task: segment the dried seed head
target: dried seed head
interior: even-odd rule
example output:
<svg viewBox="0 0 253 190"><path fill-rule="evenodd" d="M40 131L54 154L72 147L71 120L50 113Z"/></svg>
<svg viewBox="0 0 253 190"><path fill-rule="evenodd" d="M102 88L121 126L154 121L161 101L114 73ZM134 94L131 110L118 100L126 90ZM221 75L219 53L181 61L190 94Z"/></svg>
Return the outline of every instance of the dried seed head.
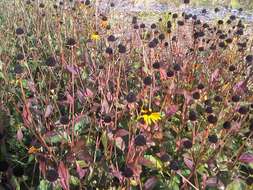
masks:
<svg viewBox="0 0 253 190"><path fill-rule="evenodd" d="M17 64L14 68L14 73L17 74L22 74L23 72L23 67L19 64Z"/></svg>
<svg viewBox="0 0 253 190"><path fill-rule="evenodd" d="M69 119L67 115L64 115L60 117L60 123L64 125L67 125L69 123Z"/></svg>
<svg viewBox="0 0 253 190"><path fill-rule="evenodd" d="M76 45L76 42L74 38L68 38L66 44L67 47L72 47Z"/></svg>
<svg viewBox="0 0 253 190"><path fill-rule="evenodd" d="M230 129L231 127L231 122L229 121L225 121L223 124L223 128L226 129Z"/></svg>
<svg viewBox="0 0 253 190"><path fill-rule="evenodd" d="M233 95L231 99L233 102L239 102L240 100L240 96L238 95Z"/></svg>
<svg viewBox="0 0 253 190"><path fill-rule="evenodd" d="M207 114L208 113L213 113L213 110L211 106L207 106L205 110Z"/></svg>
<svg viewBox="0 0 253 190"><path fill-rule="evenodd" d="M147 85L147 86L152 84L152 80L151 76L148 76L144 78L143 81L144 84Z"/></svg>
<svg viewBox="0 0 253 190"><path fill-rule="evenodd" d="M184 140L186 141L183 141L183 144L184 148L189 149L191 149L193 144L192 145L192 141L188 140Z"/></svg>
<svg viewBox="0 0 253 190"><path fill-rule="evenodd" d="M173 71L169 69L168 71L167 69L167 77L173 77L174 76L174 72Z"/></svg>
<svg viewBox="0 0 253 190"><path fill-rule="evenodd" d="M45 62L45 66L46 65L50 67L54 67L57 63L57 61L54 56L51 56L47 58Z"/></svg>
<svg viewBox="0 0 253 190"><path fill-rule="evenodd" d="M120 44L119 43L118 48L119 53L123 54L126 53L126 47L124 45Z"/></svg>
<svg viewBox="0 0 253 190"><path fill-rule="evenodd" d="M214 10L216 13L220 11L220 9L219 8L215 8Z"/></svg>
<svg viewBox="0 0 253 190"><path fill-rule="evenodd" d="M45 174L46 179L50 182L53 182L57 180L59 176L58 172L54 169L48 169L46 172L46 176Z"/></svg>
<svg viewBox="0 0 253 190"><path fill-rule="evenodd" d="M241 106L238 110L239 113L243 115L247 114L247 113L249 110L247 106Z"/></svg>
<svg viewBox="0 0 253 190"><path fill-rule="evenodd" d="M85 3L86 6L90 5L91 1L90 3L90 0L86 0Z"/></svg>
<svg viewBox="0 0 253 190"><path fill-rule="evenodd" d="M198 120L197 119L197 115L195 111L191 110L189 113L189 120L194 121Z"/></svg>
<svg viewBox="0 0 253 190"><path fill-rule="evenodd" d="M216 116L212 114L208 116L207 119L209 123L213 124L217 123L218 120Z"/></svg>
<svg viewBox="0 0 253 190"><path fill-rule="evenodd" d="M160 159L161 161L166 162L170 161L171 160L171 156L170 156L166 153L164 154L160 157Z"/></svg>
<svg viewBox="0 0 253 190"><path fill-rule="evenodd" d="M218 142L218 138L217 135L209 135L208 138L209 142L213 143L217 143Z"/></svg>
<svg viewBox="0 0 253 190"><path fill-rule="evenodd" d="M125 167L122 172L121 172L124 177L129 178L133 176L133 174L134 174L132 169L128 167Z"/></svg>
<svg viewBox="0 0 253 190"><path fill-rule="evenodd" d="M200 93L197 91L198 92L194 92L192 95L193 99L197 100L200 99Z"/></svg>
<svg viewBox="0 0 253 190"><path fill-rule="evenodd" d="M107 39L109 42L113 42L117 40L116 39L114 35L110 35Z"/></svg>
<svg viewBox="0 0 253 190"><path fill-rule="evenodd" d="M179 166L179 165L178 161L174 160L170 162L170 169L176 171L180 169Z"/></svg>
<svg viewBox="0 0 253 190"><path fill-rule="evenodd" d="M103 119L103 120L105 123L109 123L113 120L112 119L110 115L105 115Z"/></svg>
<svg viewBox="0 0 253 190"><path fill-rule="evenodd" d="M25 33L24 32L23 28L20 28L20 27L16 29L16 33L17 35L21 35Z"/></svg>
<svg viewBox="0 0 253 190"><path fill-rule="evenodd" d="M126 97L126 99L128 103L132 103L136 101L136 97L134 93L132 92L130 92Z"/></svg>
<svg viewBox="0 0 253 190"><path fill-rule="evenodd" d="M157 62L154 62L152 66L153 66L154 69L159 69L161 65L159 61L155 61Z"/></svg>
<svg viewBox="0 0 253 190"><path fill-rule="evenodd" d="M248 63L252 63L253 61L253 55L247 55L245 58L246 62Z"/></svg>
<svg viewBox="0 0 253 190"><path fill-rule="evenodd" d="M113 49L111 47L107 47L105 52L110 55L113 54Z"/></svg>
<svg viewBox="0 0 253 190"><path fill-rule="evenodd" d="M155 29L157 27L156 24L152 23L154 24L151 24L151 29Z"/></svg>
<svg viewBox="0 0 253 190"><path fill-rule="evenodd" d="M145 146L146 144L146 140L145 136L140 134L141 135L137 135L134 140L135 147L136 146Z"/></svg>

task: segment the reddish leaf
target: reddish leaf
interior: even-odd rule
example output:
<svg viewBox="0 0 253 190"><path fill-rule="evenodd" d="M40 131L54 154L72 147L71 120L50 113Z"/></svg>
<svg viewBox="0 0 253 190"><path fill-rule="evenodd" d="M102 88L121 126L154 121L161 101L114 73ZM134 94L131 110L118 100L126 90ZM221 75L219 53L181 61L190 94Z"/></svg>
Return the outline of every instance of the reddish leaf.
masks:
<svg viewBox="0 0 253 190"><path fill-rule="evenodd" d="M178 110L178 106L176 105L173 105L169 106L166 110L166 115L170 117L170 116L174 115L177 111Z"/></svg>
<svg viewBox="0 0 253 190"><path fill-rule="evenodd" d="M109 105L107 100L105 99L104 99L101 106L102 106L101 111L102 112L108 113L109 111Z"/></svg>
<svg viewBox="0 0 253 190"><path fill-rule="evenodd" d="M185 98L187 104L189 104L192 99L193 99L191 93L185 90L184 90L183 94Z"/></svg>
<svg viewBox="0 0 253 190"><path fill-rule="evenodd" d="M239 161L245 163L249 164L247 163L253 163L253 154L249 153L244 153L239 157Z"/></svg>
<svg viewBox="0 0 253 190"><path fill-rule="evenodd" d="M247 83L246 85L245 81L240 81L236 84L235 85L233 88L235 94L236 93L240 95L246 94L245 93L247 90Z"/></svg>
<svg viewBox="0 0 253 190"><path fill-rule="evenodd" d="M93 92L88 88L86 88L84 94L86 97L93 97Z"/></svg>
<svg viewBox="0 0 253 190"><path fill-rule="evenodd" d="M71 105L75 104L74 103L74 99L68 92L67 95L67 102Z"/></svg>
<svg viewBox="0 0 253 190"><path fill-rule="evenodd" d="M82 179L87 173L87 169L82 169L78 163L76 161L76 166L77 168L76 169L80 179Z"/></svg>
<svg viewBox="0 0 253 190"><path fill-rule="evenodd" d="M218 80L219 76L220 78L220 73L219 69L217 69L212 73L211 78L211 82L219 81Z"/></svg>
<svg viewBox="0 0 253 190"><path fill-rule="evenodd" d="M17 139L18 141L22 141L23 137L22 129L20 127L17 132Z"/></svg>
<svg viewBox="0 0 253 190"><path fill-rule="evenodd" d="M129 131L128 131L124 129L118 129L116 132L116 136L118 137L122 137L128 135L129 135Z"/></svg>
<svg viewBox="0 0 253 190"><path fill-rule="evenodd" d="M79 90L77 90L77 96L80 102L83 102L84 100L84 94Z"/></svg>
<svg viewBox="0 0 253 190"><path fill-rule="evenodd" d="M118 171L114 169L112 169L111 174L115 177L119 179L119 181L122 181L123 177L120 171Z"/></svg>
<svg viewBox="0 0 253 190"><path fill-rule="evenodd" d="M84 118L85 120L85 118L84 114L77 114L79 115L75 115L74 120L75 123L81 122Z"/></svg>
<svg viewBox="0 0 253 190"><path fill-rule="evenodd" d="M138 163L145 166L149 166L153 163L151 161L145 158L141 157L138 159Z"/></svg>
<svg viewBox="0 0 253 190"><path fill-rule="evenodd" d="M160 69L160 72L161 80L165 80L167 77L167 73L165 69Z"/></svg>
<svg viewBox="0 0 253 190"><path fill-rule="evenodd" d="M46 164L44 160L39 160L39 169L40 171L43 175L44 177L46 174Z"/></svg>
<svg viewBox="0 0 253 190"><path fill-rule="evenodd" d="M29 109L29 103L26 105L24 105L22 115L23 120L26 127L30 127L29 126L32 121L31 113Z"/></svg>
<svg viewBox="0 0 253 190"><path fill-rule="evenodd" d="M152 190L155 186L156 185L158 180L157 179L154 175L153 177L151 177L145 182L144 187L145 190Z"/></svg>
<svg viewBox="0 0 253 190"><path fill-rule="evenodd" d="M46 109L44 116L46 118L47 118L51 115L53 108L53 106L51 104L47 106Z"/></svg>
<svg viewBox="0 0 253 190"><path fill-rule="evenodd" d="M125 144L125 143L121 137L117 137L115 139L115 143L116 145L120 150L124 151L126 147Z"/></svg>
<svg viewBox="0 0 253 190"><path fill-rule="evenodd" d="M60 179L60 183L62 187L64 190L68 190L70 189L69 184L70 175L69 174L68 167L67 169L62 161L61 161L58 168L58 171Z"/></svg>
<svg viewBox="0 0 253 190"><path fill-rule="evenodd" d="M211 187L217 187L219 182L218 178L216 177L212 177L206 180L206 186Z"/></svg>
<svg viewBox="0 0 253 190"><path fill-rule="evenodd" d="M66 68L70 73L75 75L78 74L79 70L78 67L69 65L67 65Z"/></svg>
<svg viewBox="0 0 253 190"><path fill-rule="evenodd" d="M34 82L30 81L28 81L27 84L30 91L34 93L36 92L35 86Z"/></svg>
<svg viewBox="0 0 253 190"><path fill-rule="evenodd" d="M194 164L193 164L192 160L188 159L189 158L184 157L184 162L187 167L191 170L193 170L193 168Z"/></svg>
<svg viewBox="0 0 253 190"><path fill-rule="evenodd" d="M113 95L109 92L108 91L106 97L108 101L112 101L113 99Z"/></svg>

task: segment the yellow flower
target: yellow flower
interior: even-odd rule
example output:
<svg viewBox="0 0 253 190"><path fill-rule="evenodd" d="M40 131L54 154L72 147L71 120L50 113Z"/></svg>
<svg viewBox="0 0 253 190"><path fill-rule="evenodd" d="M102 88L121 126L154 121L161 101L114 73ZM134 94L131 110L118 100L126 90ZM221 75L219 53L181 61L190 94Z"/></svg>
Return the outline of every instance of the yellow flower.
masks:
<svg viewBox="0 0 253 190"><path fill-rule="evenodd" d="M100 39L100 37L97 32L95 34L94 32L91 36L91 39L95 41L101 40Z"/></svg>
<svg viewBox="0 0 253 190"><path fill-rule="evenodd" d="M102 21L101 23L101 27L106 28L108 25L108 21Z"/></svg>
<svg viewBox="0 0 253 190"><path fill-rule="evenodd" d="M28 151L28 154L33 154L39 152L40 149L33 146L31 146Z"/></svg>
<svg viewBox="0 0 253 190"><path fill-rule="evenodd" d="M141 116L139 116L139 119L143 119L145 123L145 124L149 125L153 123L157 123L160 119L161 120L162 117L160 112L152 112L152 110L146 111L148 110L142 110L141 112Z"/></svg>

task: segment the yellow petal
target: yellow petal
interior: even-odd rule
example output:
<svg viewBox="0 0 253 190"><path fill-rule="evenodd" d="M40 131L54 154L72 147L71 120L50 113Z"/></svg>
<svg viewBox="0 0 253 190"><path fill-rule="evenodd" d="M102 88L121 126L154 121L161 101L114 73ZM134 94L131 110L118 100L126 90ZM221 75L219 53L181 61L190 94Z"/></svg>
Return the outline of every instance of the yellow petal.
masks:
<svg viewBox="0 0 253 190"><path fill-rule="evenodd" d="M35 148L34 146L31 146L28 151L28 154L33 154L39 152L39 148Z"/></svg>
<svg viewBox="0 0 253 190"><path fill-rule="evenodd" d="M92 34L91 37L92 40L96 41L100 40L100 36L97 34Z"/></svg>
<svg viewBox="0 0 253 190"><path fill-rule="evenodd" d="M102 21L101 24L102 27L105 28L108 26L108 22L106 21Z"/></svg>

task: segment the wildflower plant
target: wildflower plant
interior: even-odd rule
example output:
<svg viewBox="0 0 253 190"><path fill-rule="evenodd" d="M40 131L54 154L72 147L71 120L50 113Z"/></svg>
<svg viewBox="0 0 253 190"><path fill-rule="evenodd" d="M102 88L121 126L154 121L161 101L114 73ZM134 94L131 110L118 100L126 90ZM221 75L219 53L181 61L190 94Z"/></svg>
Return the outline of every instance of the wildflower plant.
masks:
<svg viewBox="0 0 253 190"><path fill-rule="evenodd" d="M228 15L230 23L224 18L212 21L200 20L197 15L176 12L160 14L158 21L146 22L138 14L124 15L117 13L117 6L110 1L108 10L100 10L93 1L45 1L38 3L34 1L20 1L13 3L0 3L0 143L1 147L0 162L0 189L76 189L234 189L239 186L245 189L252 189L253 152L252 148L253 114L253 90L252 75L253 71L252 40L245 22L232 15ZM210 10L202 9L201 16L206 15ZM185 0L183 6L188 6L192 2Z"/></svg>

